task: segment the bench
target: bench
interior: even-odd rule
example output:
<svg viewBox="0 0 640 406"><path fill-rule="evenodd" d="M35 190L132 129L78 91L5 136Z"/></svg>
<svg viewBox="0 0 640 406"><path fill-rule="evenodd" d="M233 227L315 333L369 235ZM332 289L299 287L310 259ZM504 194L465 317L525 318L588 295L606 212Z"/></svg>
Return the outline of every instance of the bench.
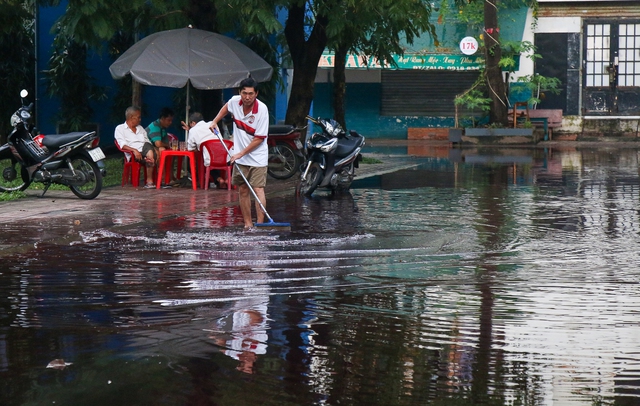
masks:
<svg viewBox="0 0 640 406"><path fill-rule="evenodd" d="M551 138L553 128L557 128L562 126L562 120L563 114L561 109L529 109L527 102L518 102L513 104L513 109L509 113L509 119L512 120L513 126L515 129L517 127L517 123L528 120L536 127L542 127L544 130L544 140L550 140ZM524 107L524 109L520 109L517 107Z"/></svg>
<svg viewBox="0 0 640 406"><path fill-rule="evenodd" d="M532 123L534 125L543 127L545 132L545 140L551 140L552 136L552 132L554 128L558 128L562 126L563 114L562 109L534 109L529 111L529 119Z"/></svg>

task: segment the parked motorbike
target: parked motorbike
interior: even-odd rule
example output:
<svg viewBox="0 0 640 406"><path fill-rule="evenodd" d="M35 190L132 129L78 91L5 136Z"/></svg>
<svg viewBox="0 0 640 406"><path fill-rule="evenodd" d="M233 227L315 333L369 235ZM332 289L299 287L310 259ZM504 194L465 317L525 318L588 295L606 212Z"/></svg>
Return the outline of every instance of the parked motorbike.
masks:
<svg viewBox="0 0 640 406"><path fill-rule="evenodd" d="M307 160L303 165L301 178L298 188L299 193L309 196L318 188L327 188L333 191L346 190L350 187L355 175L355 170L362 158L360 152L365 143L365 137L352 130L347 134L340 124L334 120L316 119L308 116L306 118L322 128L322 132L315 133L306 141L307 151Z"/></svg>
<svg viewBox="0 0 640 406"><path fill-rule="evenodd" d="M277 179L287 179L294 175L301 165L304 160L304 156L302 153L303 146L300 140L301 132L307 127L295 127L291 125L270 125L268 137L267 141L268 145L268 174Z"/></svg>
<svg viewBox="0 0 640 406"><path fill-rule="evenodd" d="M0 147L0 192L24 190L33 182L44 183L42 197L53 183L68 186L77 197L84 199L94 199L101 191L105 156L99 145L99 138L95 131L32 136L31 114L33 103L26 106L24 101L28 94L26 90L21 90L22 106L11 116L12 131L7 137L7 142Z"/></svg>

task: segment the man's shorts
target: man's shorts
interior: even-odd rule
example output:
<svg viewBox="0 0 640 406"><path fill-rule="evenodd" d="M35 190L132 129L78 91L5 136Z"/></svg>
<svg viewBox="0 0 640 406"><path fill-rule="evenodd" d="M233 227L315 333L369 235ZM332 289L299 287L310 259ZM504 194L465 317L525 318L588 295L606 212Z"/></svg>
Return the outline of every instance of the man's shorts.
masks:
<svg viewBox="0 0 640 406"><path fill-rule="evenodd" d="M147 155L150 150L153 151L154 161L156 163L158 159L157 150L151 143L145 142L143 146L143 148L141 152L142 156L142 161L141 159L140 163L145 164L145 159Z"/></svg>
<svg viewBox="0 0 640 406"><path fill-rule="evenodd" d="M263 188L266 186L267 172L267 167L255 167L238 164L234 166L232 177L232 185L238 186L246 184L238 170L240 168L252 187L255 188Z"/></svg>

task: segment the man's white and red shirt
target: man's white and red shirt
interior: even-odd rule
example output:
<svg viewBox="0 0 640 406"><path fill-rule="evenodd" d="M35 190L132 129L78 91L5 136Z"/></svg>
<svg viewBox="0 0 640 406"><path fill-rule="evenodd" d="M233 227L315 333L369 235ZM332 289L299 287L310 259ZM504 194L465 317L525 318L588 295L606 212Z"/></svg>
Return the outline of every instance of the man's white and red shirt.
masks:
<svg viewBox="0 0 640 406"><path fill-rule="evenodd" d="M248 114L244 114L241 97L238 95L232 97L227 104L228 111L233 115L234 127L233 135L234 147L234 153L241 151L255 138L263 139L262 143L252 151L235 162L243 165L257 167L266 167L268 164L268 149L267 142L269 122L269 115L267 106L256 98L252 109Z"/></svg>

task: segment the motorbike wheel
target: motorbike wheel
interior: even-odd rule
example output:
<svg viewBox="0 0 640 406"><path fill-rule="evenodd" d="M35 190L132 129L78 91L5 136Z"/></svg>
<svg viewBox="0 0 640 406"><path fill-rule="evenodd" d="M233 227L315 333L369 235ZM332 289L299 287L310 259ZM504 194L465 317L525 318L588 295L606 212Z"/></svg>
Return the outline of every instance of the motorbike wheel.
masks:
<svg viewBox="0 0 640 406"><path fill-rule="evenodd" d="M316 189L320 183L322 179L322 170L320 166L317 162L313 162L309 168L306 179L301 179L299 187L299 193L306 196L310 196Z"/></svg>
<svg viewBox="0 0 640 406"><path fill-rule="evenodd" d="M17 161L14 157L0 158L0 192L24 191L30 184L28 173Z"/></svg>
<svg viewBox="0 0 640 406"><path fill-rule="evenodd" d="M268 161L268 174L274 178L283 180L289 178L294 175L300 165L300 158L288 144L278 144L277 145L269 147L268 154L269 154Z"/></svg>
<svg viewBox="0 0 640 406"><path fill-rule="evenodd" d="M103 179L98 165L89 158L83 155L79 155L71 158L71 164L75 172L84 179L84 183L80 185L73 185L69 186L72 192L78 197L82 199L93 199L98 196L101 191Z"/></svg>

